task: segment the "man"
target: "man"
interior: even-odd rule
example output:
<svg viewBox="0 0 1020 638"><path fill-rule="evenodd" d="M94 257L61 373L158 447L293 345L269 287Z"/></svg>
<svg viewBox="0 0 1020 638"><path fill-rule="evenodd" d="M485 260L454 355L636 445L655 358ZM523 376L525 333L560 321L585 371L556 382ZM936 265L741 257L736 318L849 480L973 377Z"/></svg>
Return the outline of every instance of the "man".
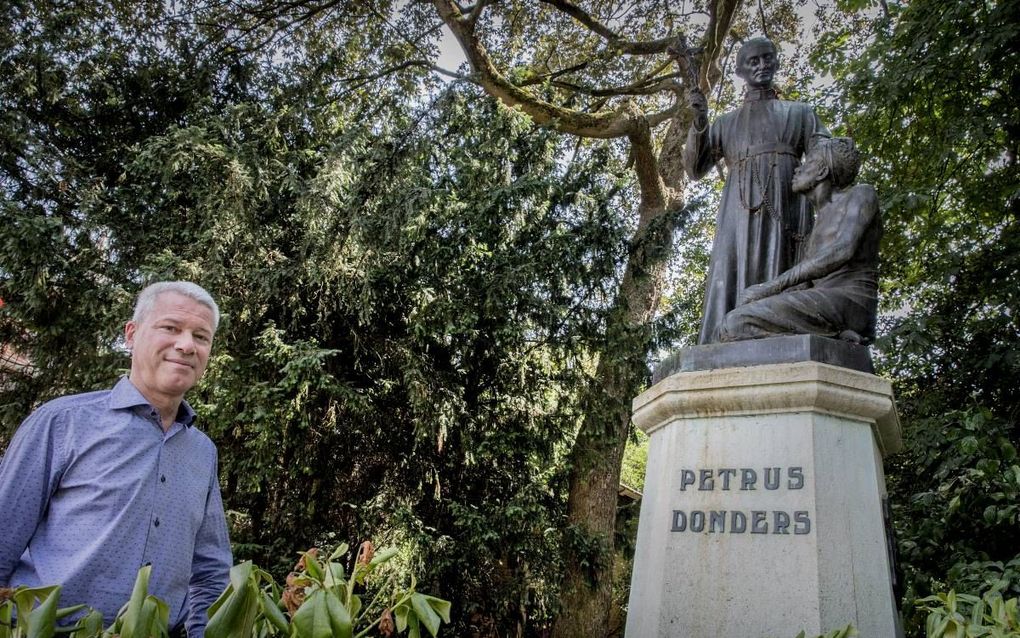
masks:
<svg viewBox="0 0 1020 638"><path fill-rule="evenodd" d="M706 98L698 89L691 92L689 102L695 115L683 153L684 168L693 179L700 179L721 159L725 159L728 172L716 221L716 232L710 259L699 344L718 342L718 330L727 312L735 307L737 294L746 287L773 278L796 262L802 253L802 243L810 231L811 213L806 201L791 190L792 174L802 156L820 139L830 135L808 104L780 100L773 86L773 78L779 66L775 46L766 38L752 38L738 51L736 72L747 84L742 107L718 117L709 127Z"/></svg>
<svg viewBox="0 0 1020 638"><path fill-rule="evenodd" d="M190 282L159 282L148 287L139 295L132 320L125 325L125 340L132 353L130 373L110 390L63 397L42 405L20 426L0 464L0 586L63 584L61 606L85 603L101 611L109 624L130 596L138 568L151 563L150 592L169 603L172 635L202 638L210 605L226 586L232 559L218 483L216 448L207 436L193 427L195 413L183 398L204 373L219 318L218 306L206 291Z"/></svg>
<svg viewBox="0 0 1020 638"><path fill-rule="evenodd" d="M731 341L787 334L814 334L840 338L855 343L868 343L874 338L877 303L877 276L878 250L882 232L877 193L871 185L852 185L860 166L859 154L849 137L821 141L808 155L793 177L793 190L807 194L818 213L808 243L803 261L769 281L749 287L741 293L738 307L726 315L720 340Z"/></svg>

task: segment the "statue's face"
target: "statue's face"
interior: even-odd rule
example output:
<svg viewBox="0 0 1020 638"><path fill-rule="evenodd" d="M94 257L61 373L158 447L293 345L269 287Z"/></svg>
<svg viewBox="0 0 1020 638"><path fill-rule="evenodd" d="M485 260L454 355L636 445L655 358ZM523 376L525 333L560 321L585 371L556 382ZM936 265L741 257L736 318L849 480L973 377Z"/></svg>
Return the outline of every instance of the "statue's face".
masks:
<svg viewBox="0 0 1020 638"><path fill-rule="evenodd" d="M769 42L753 42L746 45L740 52L737 68L737 74L752 88L767 88L771 87L774 76L778 68L778 59L775 47Z"/></svg>
<svg viewBox="0 0 1020 638"><path fill-rule="evenodd" d="M815 185L825 179L828 175L828 167L821 151L816 148L809 152L802 163L795 169L792 179L792 191L799 193L805 193L811 191Z"/></svg>

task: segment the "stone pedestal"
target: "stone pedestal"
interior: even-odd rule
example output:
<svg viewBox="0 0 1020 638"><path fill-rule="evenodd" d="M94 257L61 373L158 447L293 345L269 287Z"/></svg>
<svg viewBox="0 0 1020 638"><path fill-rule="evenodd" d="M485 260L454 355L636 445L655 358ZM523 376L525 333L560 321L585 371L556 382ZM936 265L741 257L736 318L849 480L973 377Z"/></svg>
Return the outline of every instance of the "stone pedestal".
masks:
<svg viewBox="0 0 1020 638"><path fill-rule="evenodd" d="M890 638L899 634L883 508L886 492L881 457L902 447L890 384L876 375L815 361L684 372L663 379L634 401L634 423L651 436L626 629L627 638L794 637L802 628L811 636L853 623L863 637Z"/></svg>

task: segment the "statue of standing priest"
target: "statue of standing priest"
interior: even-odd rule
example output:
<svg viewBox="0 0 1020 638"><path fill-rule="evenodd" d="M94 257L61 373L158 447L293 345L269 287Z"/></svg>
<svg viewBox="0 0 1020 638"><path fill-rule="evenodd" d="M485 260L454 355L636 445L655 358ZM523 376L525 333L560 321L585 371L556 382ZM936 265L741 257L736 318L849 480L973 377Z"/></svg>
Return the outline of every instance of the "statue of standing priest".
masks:
<svg viewBox="0 0 1020 638"><path fill-rule="evenodd" d="M803 156L821 139L831 136L808 104L780 100L772 85L779 64L776 48L769 39L753 38L744 43L737 55L737 73L747 84L743 105L708 124L707 99L699 90L691 90L689 103L695 115L683 153L684 168L693 179L700 179L722 158L727 164L727 176L716 221L716 231L710 261L699 344L718 342L725 315L736 306L738 297L745 288L773 279L794 265L803 255L805 241L811 230L812 212L806 197L792 191L793 173Z"/></svg>

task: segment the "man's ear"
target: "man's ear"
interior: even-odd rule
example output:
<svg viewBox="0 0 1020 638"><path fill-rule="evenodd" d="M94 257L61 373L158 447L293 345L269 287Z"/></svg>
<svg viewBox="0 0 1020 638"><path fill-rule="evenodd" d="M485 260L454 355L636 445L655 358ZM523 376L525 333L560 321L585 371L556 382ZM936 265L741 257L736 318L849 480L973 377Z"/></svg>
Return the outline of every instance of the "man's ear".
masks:
<svg viewBox="0 0 1020 638"><path fill-rule="evenodd" d="M125 342L128 347L131 348L133 347L134 338L137 328L137 324L133 321L128 321L125 325L124 332Z"/></svg>

